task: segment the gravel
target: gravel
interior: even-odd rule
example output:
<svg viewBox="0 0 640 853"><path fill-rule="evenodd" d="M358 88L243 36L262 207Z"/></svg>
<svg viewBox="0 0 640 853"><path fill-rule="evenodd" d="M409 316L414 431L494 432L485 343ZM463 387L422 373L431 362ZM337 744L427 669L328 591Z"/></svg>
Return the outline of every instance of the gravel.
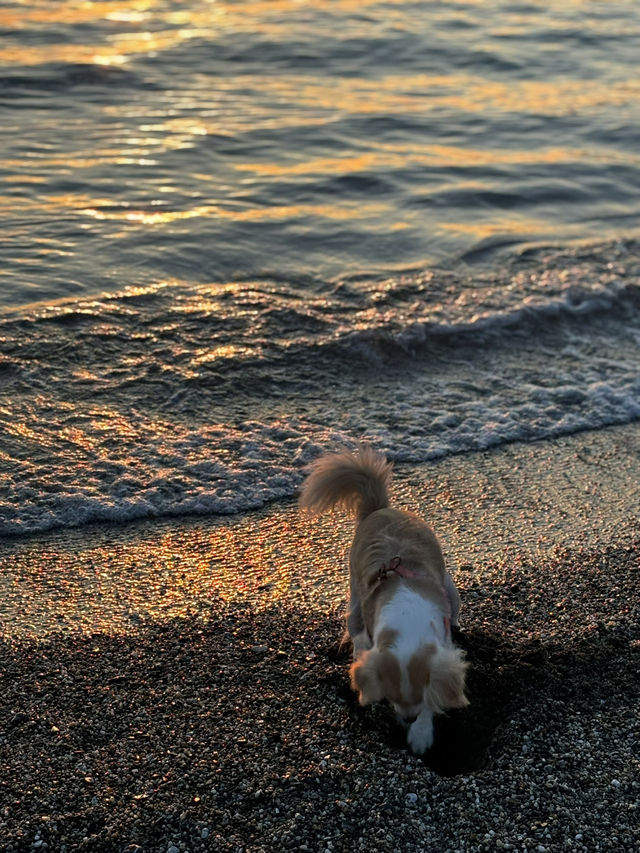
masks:
<svg viewBox="0 0 640 853"><path fill-rule="evenodd" d="M341 615L275 605L260 612L243 605L213 602L211 617L144 623L129 634L51 635L43 641L5 637L0 645L3 699L0 709L0 849L7 851L112 851L174 853L205 851L440 851L628 851L640 849L638 580L640 543L631 536L598 551L560 549L536 563L525 558L460 567L456 576L465 604L463 629L458 639L471 663L469 708L438 720L435 746L423 760L407 753L403 736L385 706L361 709L347 685L348 649L340 646Z"/></svg>

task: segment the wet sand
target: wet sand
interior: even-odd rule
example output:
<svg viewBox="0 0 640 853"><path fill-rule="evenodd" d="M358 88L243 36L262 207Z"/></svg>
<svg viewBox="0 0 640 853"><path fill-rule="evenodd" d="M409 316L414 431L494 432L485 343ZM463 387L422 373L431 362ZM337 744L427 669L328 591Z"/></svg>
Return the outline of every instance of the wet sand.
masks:
<svg viewBox="0 0 640 853"><path fill-rule="evenodd" d="M640 633L638 629L640 424L513 447L417 467L397 467L396 503L419 510L440 533L464 602L459 639L470 660L470 708L438 720L435 746L423 760L408 755L394 721L384 707L360 709L347 686L348 649L340 645L350 522L339 516L312 521L301 519L294 505L277 505L246 517L89 528L1 544L3 701L0 706L0 849L192 851L351 850L631 850L640 847L638 748Z"/></svg>

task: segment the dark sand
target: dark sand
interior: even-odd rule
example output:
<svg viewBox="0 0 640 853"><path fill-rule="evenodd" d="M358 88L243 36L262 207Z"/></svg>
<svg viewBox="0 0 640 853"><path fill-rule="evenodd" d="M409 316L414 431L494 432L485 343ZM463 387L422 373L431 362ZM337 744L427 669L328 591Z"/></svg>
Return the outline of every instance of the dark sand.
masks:
<svg viewBox="0 0 640 853"><path fill-rule="evenodd" d="M4 583L0 741L0 850L191 851L363 851L640 850L640 680L638 483L640 428L632 426L398 471L398 503L430 499L463 599L461 643L468 653L470 707L438 721L435 746L423 760L407 754L402 733L384 707L360 709L347 684L349 649L340 647L345 555L351 530L343 518L303 524L291 506L278 507L241 519L104 528L6 543L0 553ZM239 594L233 593L233 572L243 578Z"/></svg>

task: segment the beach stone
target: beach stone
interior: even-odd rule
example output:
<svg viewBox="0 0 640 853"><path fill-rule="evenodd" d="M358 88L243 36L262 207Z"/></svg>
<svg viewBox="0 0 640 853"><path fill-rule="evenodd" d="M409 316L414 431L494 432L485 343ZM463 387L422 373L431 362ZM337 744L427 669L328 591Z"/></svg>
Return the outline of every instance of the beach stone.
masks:
<svg viewBox="0 0 640 853"><path fill-rule="evenodd" d="M638 629L637 582L638 536L601 549L562 550L549 558L490 561L464 576L466 586L483 594L467 609L460 641L469 661L469 708L437 718L434 746L422 759L407 754L405 734L384 704L361 708L349 687L350 649L339 646L344 623L339 614L277 605L262 611L220 602L215 619L179 619L147 624L130 634L101 635L99 639L75 635L0 644L0 668L6 675L0 708L0 759L3 769L2 831L17 851L29 850L33 838L55 850L191 853L288 850L421 853L432 849L456 851L464 837L466 853L501 850L569 852L587 848L612 853L640 848L635 810L628 809L640 790L633 773L639 723L636 714L638 648L628 646ZM549 627L549 616L558 600L566 601L557 626ZM499 594L518 575L518 594ZM16 713L27 714L28 725L9 726ZM612 628L606 616L624 612ZM221 625L233 632L233 643L225 639ZM51 720L63 734L51 739ZM276 656L276 649L287 649L287 659ZM272 651L257 655L256 645Z"/></svg>

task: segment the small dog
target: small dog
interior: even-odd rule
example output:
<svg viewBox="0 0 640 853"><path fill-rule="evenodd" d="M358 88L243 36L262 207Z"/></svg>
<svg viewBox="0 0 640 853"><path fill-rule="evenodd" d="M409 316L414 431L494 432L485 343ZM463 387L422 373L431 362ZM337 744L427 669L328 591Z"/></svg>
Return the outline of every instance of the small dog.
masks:
<svg viewBox="0 0 640 853"><path fill-rule="evenodd" d="M462 651L453 645L450 626L457 627L460 599L450 575L446 572L441 548L433 531L417 516L389 507L388 492L392 465L369 447L360 447L358 454L344 452L323 456L315 462L302 490L300 505L320 513L338 504L357 513L357 525L350 555L350 596L347 627L353 646L353 663L350 671L352 688L358 692L361 706L387 698L407 730L407 741L414 754L422 755L433 743L433 716L448 709L464 707L469 703L464 692L467 666Z"/></svg>

